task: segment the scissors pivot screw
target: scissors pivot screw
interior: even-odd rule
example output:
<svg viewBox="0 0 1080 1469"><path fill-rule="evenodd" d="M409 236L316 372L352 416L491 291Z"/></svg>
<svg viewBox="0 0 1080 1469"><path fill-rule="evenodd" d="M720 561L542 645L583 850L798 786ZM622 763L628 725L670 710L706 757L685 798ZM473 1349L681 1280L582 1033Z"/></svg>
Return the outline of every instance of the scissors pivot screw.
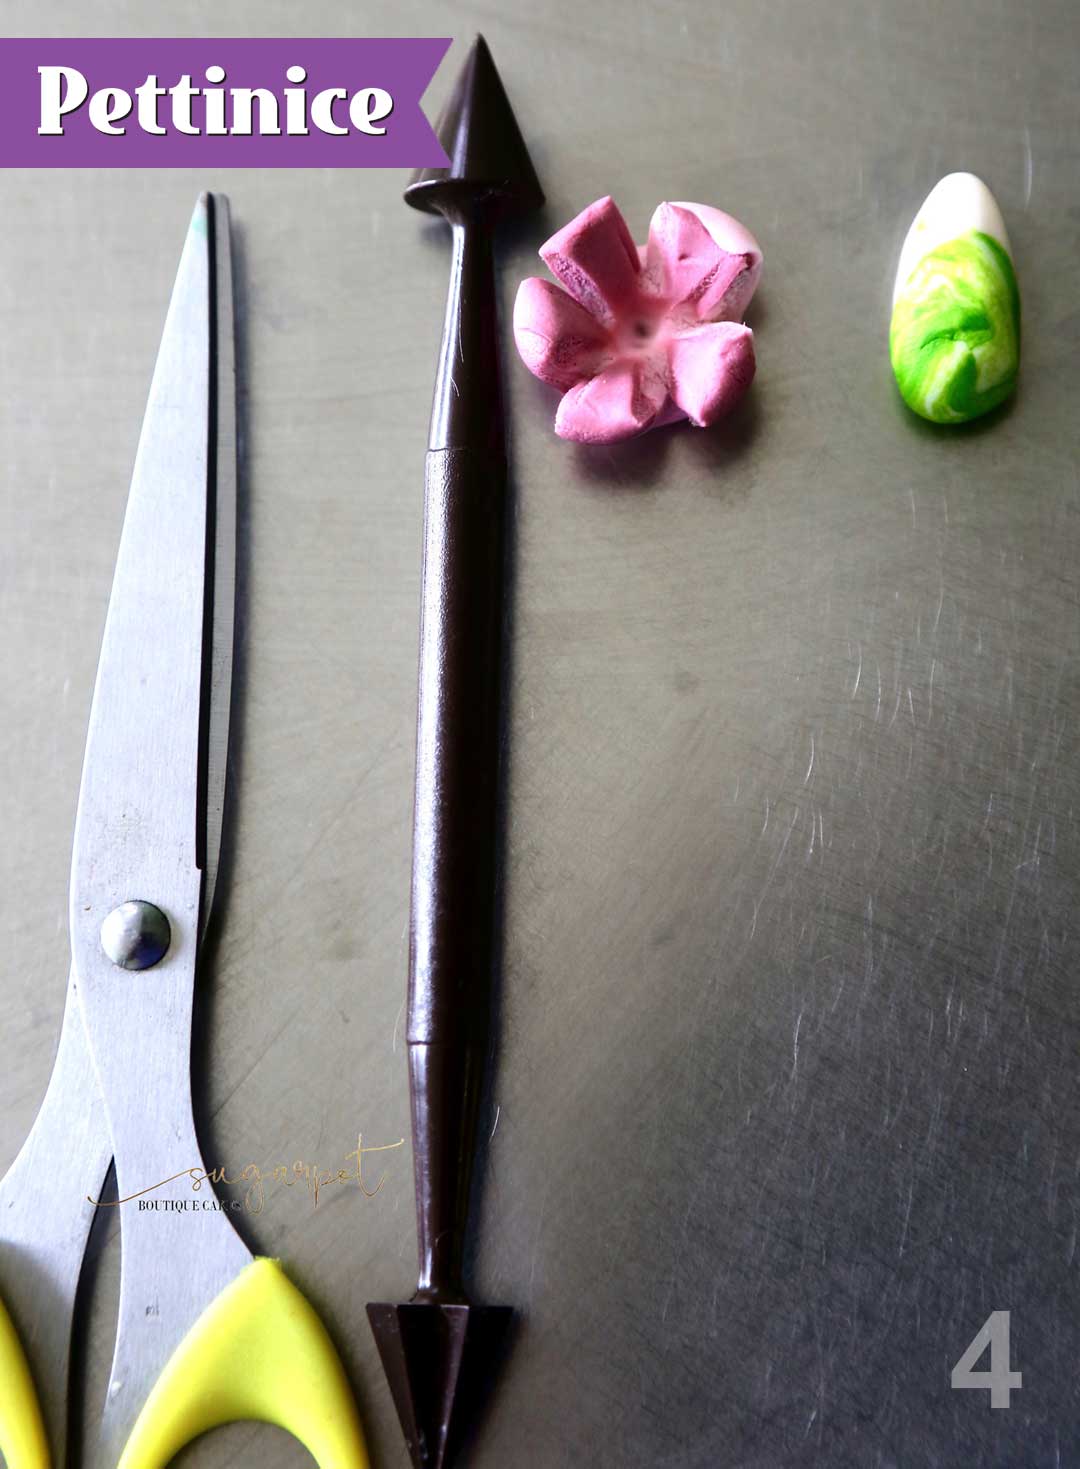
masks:
<svg viewBox="0 0 1080 1469"><path fill-rule="evenodd" d="M142 970L157 964L167 952L171 941L171 931L168 917L157 907L143 899L122 903L106 917L101 928L101 942L106 955L118 966L130 970Z"/></svg>

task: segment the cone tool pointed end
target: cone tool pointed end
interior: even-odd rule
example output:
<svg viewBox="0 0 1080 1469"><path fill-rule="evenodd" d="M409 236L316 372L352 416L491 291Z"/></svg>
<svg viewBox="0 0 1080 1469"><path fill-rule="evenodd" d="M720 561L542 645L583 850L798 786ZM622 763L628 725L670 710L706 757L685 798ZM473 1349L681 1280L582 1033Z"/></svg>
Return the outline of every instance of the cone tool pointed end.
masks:
<svg viewBox="0 0 1080 1469"><path fill-rule="evenodd" d="M512 1308L465 1304L441 1305L413 1302L401 1305L368 1304L368 1316L415 1469L448 1469L484 1400L490 1377L499 1359L513 1315Z"/></svg>
<svg viewBox="0 0 1080 1469"><path fill-rule="evenodd" d="M417 169L405 192L405 201L417 209L444 214L466 205L498 200L503 213L524 213L541 206L545 198L516 119L484 38L477 36L435 130L450 160L449 167Z"/></svg>

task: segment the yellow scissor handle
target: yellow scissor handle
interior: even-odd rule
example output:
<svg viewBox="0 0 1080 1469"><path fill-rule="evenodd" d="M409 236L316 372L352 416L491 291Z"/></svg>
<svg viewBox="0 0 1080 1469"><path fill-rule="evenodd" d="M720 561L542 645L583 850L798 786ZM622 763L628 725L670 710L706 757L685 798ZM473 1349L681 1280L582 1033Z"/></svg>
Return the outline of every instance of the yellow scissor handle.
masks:
<svg viewBox="0 0 1080 1469"><path fill-rule="evenodd" d="M214 1300L180 1343L146 1401L119 1462L118 1469L164 1469L186 1444L209 1429L237 1420L260 1420L282 1427L307 1447L320 1469L368 1469L369 1464L354 1398L336 1349L318 1315L274 1259L256 1257Z"/></svg>
<svg viewBox="0 0 1080 1469"><path fill-rule="evenodd" d="M50 1469L50 1456L43 1420L28 1364L12 1320L0 1300L0 1461L10 1469Z"/></svg>

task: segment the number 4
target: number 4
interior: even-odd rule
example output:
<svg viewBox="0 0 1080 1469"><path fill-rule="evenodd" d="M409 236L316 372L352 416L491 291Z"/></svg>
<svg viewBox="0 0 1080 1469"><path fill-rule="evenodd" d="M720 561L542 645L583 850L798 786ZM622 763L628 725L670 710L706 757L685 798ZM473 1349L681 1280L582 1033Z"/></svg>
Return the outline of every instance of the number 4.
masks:
<svg viewBox="0 0 1080 1469"><path fill-rule="evenodd" d="M1010 1311L994 1311L989 1316L953 1368L951 1376L951 1387L955 1389L981 1389L990 1391L990 1407L1009 1409L1011 1391L1022 1388L1022 1373L1011 1370L1010 1355ZM988 1347L990 1354L989 1370L975 1370L975 1365Z"/></svg>

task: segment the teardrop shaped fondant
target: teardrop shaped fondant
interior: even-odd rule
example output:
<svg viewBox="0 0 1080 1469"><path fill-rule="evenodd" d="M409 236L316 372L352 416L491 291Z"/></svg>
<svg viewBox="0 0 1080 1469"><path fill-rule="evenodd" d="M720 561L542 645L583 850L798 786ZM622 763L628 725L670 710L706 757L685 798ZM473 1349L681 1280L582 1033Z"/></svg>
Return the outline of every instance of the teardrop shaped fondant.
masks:
<svg viewBox="0 0 1080 1469"><path fill-rule="evenodd" d="M986 185L970 173L954 173L941 180L924 202L905 239L896 278L890 334L890 359L903 399L914 412L935 423L963 423L998 407L1014 390L1020 357L1020 303L1008 238L999 208Z"/></svg>

